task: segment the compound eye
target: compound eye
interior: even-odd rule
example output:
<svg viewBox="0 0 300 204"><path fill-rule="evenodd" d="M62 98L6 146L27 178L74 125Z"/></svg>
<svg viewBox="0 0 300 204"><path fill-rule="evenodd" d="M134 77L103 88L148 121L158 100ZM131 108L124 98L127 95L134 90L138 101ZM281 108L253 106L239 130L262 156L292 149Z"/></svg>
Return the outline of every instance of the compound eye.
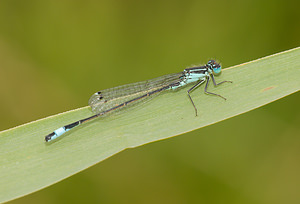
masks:
<svg viewBox="0 0 300 204"><path fill-rule="evenodd" d="M221 66L219 65L214 65L212 71L213 69L213 74L216 75L220 74L221 72Z"/></svg>

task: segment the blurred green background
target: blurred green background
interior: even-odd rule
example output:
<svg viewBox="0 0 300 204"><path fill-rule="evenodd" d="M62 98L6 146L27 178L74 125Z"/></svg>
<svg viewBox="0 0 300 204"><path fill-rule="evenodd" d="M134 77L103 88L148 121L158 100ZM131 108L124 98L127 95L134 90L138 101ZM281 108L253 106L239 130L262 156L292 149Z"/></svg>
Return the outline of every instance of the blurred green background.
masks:
<svg viewBox="0 0 300 204"><path fill-rule="evenodd" d="M206 1L187 0L159 1L114 0L108 1L41 1L35 0L21 1L0 1L0 87L1 93L0 108L1 118L0 129L3 130L51 115L87 105L90 95L99 90L124 84L148 79L170 73L178 72L190 65L204 63L211 58L218 58L227 67L245 62L299 46L300 26L299 1L284 0ZM259 204L300 203L300 126L299 92L258 109L225 121L170 139L124 151L101 163L45 189L10 202L11 204L26 203L135 203L243 203ZM206 106L197 101L198 107ZM271 72L271 68L262 71Z"/></svg>

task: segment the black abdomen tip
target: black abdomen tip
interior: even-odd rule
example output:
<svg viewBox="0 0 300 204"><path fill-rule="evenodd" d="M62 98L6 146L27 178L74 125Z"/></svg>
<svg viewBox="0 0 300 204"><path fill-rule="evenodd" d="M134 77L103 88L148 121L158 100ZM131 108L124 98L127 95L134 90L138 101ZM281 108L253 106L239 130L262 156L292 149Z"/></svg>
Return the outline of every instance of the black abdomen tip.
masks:
<svg viewBox="0 0 300 204"><path fill-rule="evenodd" d="M51 139L55 134L53 131L52 133L48 135L45 137L45 141L48 142L50 139L51 141Z"/></svg>

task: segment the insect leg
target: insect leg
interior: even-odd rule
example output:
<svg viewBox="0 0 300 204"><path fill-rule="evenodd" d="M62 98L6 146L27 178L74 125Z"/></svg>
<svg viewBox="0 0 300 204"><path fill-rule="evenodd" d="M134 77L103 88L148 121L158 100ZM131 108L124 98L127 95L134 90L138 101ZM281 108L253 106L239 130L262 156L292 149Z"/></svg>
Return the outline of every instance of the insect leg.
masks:
<svg viewBox="0 0 300 204"><path fill-rule="evenodd" d="M197 115L197 109L190 95L190 92L202 84L205 80L202 80L200 81L187 91L189 97L191 101L193 106L194 106L196 117Z"/></svg>

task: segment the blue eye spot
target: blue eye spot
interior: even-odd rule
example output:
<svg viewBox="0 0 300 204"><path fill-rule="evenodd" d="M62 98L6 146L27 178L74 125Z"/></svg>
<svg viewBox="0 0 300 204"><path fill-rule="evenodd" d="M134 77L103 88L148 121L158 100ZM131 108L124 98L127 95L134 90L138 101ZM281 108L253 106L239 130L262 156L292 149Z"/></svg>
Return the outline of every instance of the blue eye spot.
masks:
<svg viewBox="0 0 300 204"><path fill-rule="evenodd" d="M215 74L217 75L221 73L221 67L216 67L218 68L213 68L214 75Z"/></svg>

